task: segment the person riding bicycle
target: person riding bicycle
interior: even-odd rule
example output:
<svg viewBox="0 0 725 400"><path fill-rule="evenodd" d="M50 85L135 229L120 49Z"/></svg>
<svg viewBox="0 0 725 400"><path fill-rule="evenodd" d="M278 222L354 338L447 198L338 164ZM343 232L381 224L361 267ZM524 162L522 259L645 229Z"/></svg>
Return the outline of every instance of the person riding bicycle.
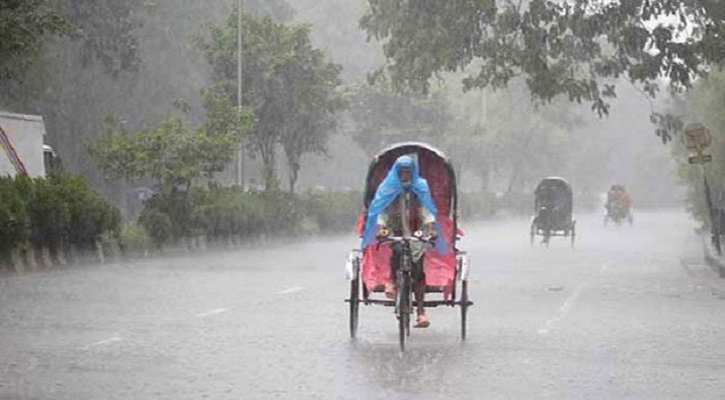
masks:
<svg viewBox="0 0 725 400"><path fill-rule="evenodd" d="M373 243L376 238L381 239L391 235L404 237L427 236L436 241L436 248L444 252L445 245L439 234L439 228L436 220L437 210L431 196L427 181L420 177L417 164L411 156L401 156L396 161L386 177L378 187L369 209L363 237L363 248ZM410 241L412 259L411 272L417 305L417 327L428 327L430 322L424 310L425 284L425 276L423 268L423 259L426 248L423 242ZM391 269L390 280L385 286L386 297L394 298L396 294L395 277L400 265L402 246L399 242L392 245Z"/></svg>

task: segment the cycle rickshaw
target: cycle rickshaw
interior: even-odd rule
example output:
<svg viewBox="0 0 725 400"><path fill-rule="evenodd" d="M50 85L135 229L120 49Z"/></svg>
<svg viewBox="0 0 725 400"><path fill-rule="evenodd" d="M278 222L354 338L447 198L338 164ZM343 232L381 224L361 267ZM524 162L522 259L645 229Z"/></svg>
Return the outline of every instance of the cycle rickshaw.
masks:
<svg viewBox="0 0 725 400"><path fill-rule="evenodd" d="M605 210L604 225L606 226L610 220L617 226L621 225L624 220L628 221L629 225L633 226L633 217L631 211L631 201L624 186L619 184L616 184L611 186L611 187L607 194L607 201L605 205Z"/></svg>
<svg viewBox="0 0 725 400"><path fill-rule="evenodd" d="M573 197L571 185L565 179L557 177L550 177L542 180L538 185L535 191L535 205L534 209L535 215L532 219L530 231L531 242L533 245L536 235L544 237L542 243L548 246L551 237L570 237L572 246L574 245L576 234L576 220L572 218L573 208Z"/></svg>
<svg viewBox="0 0 725 400"><path fill-rule="evenodd" d="M437 220L440 226L441 236L449 250L442 254L433 248L428 248L423 259L426 294L435 293L433 300L427 297L423 307L451 306L460 308L461 328L461 338L466 339L467 308L473 304L468 298L468 283L469 263L466 253L457 249L456 243L462 234L457 222L457 193L455 173L450 162L441 151L425 143L407 142L389 146L373 158L368 170L363 201L364 211L358 220L356 230L362 235L368 209L378 187L398 157L405 155L413 157L417 162L421 177L427 180L432 198L438 211ZM425 241L425 238L399 237L381 241L362 250L356 249L351 252L346 263L346 275L350 283L349 305L349 327L351 338L356 336L359 320L360 305L380 305L394 308L398 323L400 349L405 350L405 343L410 333L410 316L417 304L411 292L410 265L410 241ZM383 297L384 286L390 279L391 248L385 242L402 241L406 250L401 253L401 261L396 282L395 300Z"/></svg>

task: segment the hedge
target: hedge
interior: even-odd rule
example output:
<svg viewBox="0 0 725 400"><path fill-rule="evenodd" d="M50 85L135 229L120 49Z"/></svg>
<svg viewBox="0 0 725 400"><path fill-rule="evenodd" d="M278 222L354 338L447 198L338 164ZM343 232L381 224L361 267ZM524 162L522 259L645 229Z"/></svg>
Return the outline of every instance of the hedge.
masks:
<svg viewBox="0 0 725 400"><path fill-rule="evenodd" d="M353 229L355 220L361 209L361 192L310 192L298 195L280 191L246 192L236 187L223 187L213 184L206 188L192 188L188 193L176 190L159 193L146 203L139 218L139 223L148 233L154 243L158 247L179 242L185 238L202 236L213 242L223 242L267 235L279 235L286 236L308 231L321 232L336 232Z"/></svg>
<svg viewBox="0 0 725 400"><path fill-rule="evenodd" d="M89 187L83 178L65 172L44 178L31 179L25 175L19 175L14 178L0 176L0 256L6 261L13 249L29 246L46 247L55 255L65 247L71 246L82 249L93 249L103 233L118 235L121 221L120 211Z"/></svg>

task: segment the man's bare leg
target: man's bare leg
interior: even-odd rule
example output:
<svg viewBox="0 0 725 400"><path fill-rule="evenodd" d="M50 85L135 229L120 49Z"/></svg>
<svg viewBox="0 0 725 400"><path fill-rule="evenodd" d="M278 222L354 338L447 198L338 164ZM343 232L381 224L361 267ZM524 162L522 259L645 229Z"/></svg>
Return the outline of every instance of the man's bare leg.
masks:
<svg viewBox="0 0 725 400"><path fill-rule="evenodd" d="M425 313L424 303L425 291L425 284L416 282L412 285L414 290L417 304L417 322L415 327L424 328L428 327L431 323Z"/></svg>

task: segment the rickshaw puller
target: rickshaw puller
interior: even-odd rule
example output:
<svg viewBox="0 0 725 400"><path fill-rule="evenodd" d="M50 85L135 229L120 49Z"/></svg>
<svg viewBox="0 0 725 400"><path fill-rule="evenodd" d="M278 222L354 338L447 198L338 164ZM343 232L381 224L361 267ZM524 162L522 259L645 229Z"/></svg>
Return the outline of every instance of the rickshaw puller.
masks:
<svg viewBox="0 0 725 400"><path fill-rule="evenodd" d="M391 229L394 236L412 237L416 230L411 219L411 207L417 207L418 220L424 228L426 234L433 239L437 238L436 209L431 197L427 182L419 176L417 166L412 158L408 156L401 156L396 161L383 182L379 185L369 211L365 234L363 240L363 247L370 242L372 234L380 238L388 236ZM426 249L423 243L417 242L410 242L411 247L413 288L417 303L417 322L416 327L428 327L430 322L425 313L424 300L426 287L423 266L424 253ZM401 257L402 245L397 243L392 246L393 253L391 259L391 280L385 285L385 293L388 298L395 298L395 279ZM371 232L369 228L376 230ZM438 240L439 246L442 241Z"/></svg>

